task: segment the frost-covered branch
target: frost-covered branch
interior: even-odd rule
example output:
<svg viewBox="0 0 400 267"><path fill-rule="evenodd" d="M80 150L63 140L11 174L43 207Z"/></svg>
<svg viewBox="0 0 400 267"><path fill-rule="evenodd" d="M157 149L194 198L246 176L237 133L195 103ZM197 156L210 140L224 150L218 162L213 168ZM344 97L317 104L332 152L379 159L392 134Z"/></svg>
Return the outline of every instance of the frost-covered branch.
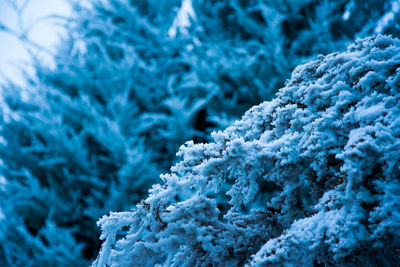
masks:
<svg viewBox="0 0 400 267"><path fill-rule="evenodd" d="M334 266L357 265L394 266L399 259L397 250L400 245L400 122L400 40L381 35L364 39L359 39L344 52L331 54L297 67L293 72L291 78L272 101L253 107L241 119L225 130L214 133L212 142L202 144L186 143L178 153L182 160L171 168L171 173L162 176L163 184L153 186L149 196L130 213L113 214L102 218L99 223L102 228L104 243L98 259L92 266L132 266L161 264L165 266L204 266L271 265L280 266L292 265L313 266L316 262ZM129 231L120 232L125 226L130 219Z"/></svg>

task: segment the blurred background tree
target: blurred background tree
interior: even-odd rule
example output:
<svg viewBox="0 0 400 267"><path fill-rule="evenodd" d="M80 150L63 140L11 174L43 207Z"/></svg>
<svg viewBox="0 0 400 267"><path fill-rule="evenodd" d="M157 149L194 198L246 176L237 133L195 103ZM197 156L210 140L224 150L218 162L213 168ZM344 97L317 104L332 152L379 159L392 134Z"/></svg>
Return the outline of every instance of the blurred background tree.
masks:
<svg viewBox="0 0 400 267"><path fill-rule="evenodd" d="M11 81L2 86L1 135L0 150L2 182L0 189L0 265L21 266L86 266L96 255L99 248L97 221L100 216L109 212L130 209L145 195L152 184L159 182L158 175L167 171L175 159L175 154L179 146L189 139L198 142L207 141L209 132L226 127L241 116L251 106L272 98L277 90L282 87L295 66L321 54L344 49L353 39L377 33L400 34L398 1L356 1L282 0L278 1L154 0L101 0L95 1L70 1L73 15L65 20L66 33L53 54L54 66L50 66L33 55L33 75L25 74L23 87Z"/></svg>

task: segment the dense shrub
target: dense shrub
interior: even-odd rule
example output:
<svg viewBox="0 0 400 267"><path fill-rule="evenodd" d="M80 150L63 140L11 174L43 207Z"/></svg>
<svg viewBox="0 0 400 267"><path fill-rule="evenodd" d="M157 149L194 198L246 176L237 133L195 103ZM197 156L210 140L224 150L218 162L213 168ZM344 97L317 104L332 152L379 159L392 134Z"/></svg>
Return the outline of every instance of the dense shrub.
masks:
<svg viewBox="0 0 400 267"><path fill-rule="evenodd" d="M214 133L212 142L203 144L186 143L179 151L182 160L171 169L171 173L162 176L163 183L152 187L150 195L131 212L113 213L100 220L104 242L99 256L93 266L121 266L162 264L166 266L234 266L246 264L257 265L293 265L312 266L318 264L337 266L396 266L399 261L400 235L400 154L400 40L384 36L356 40L344 53L334 53L296 68L290 79L273 100L251 108L242 119L225 130Z"/></svg>

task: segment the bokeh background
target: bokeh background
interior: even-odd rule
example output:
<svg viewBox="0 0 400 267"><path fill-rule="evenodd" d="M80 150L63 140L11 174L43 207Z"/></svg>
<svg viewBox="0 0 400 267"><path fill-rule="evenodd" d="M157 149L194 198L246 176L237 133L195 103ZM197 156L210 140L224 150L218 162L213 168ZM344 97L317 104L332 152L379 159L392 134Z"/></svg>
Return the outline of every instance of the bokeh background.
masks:
<svg viewBox="0 0 400 267"><path fill-rule="evenodd" d="M0 23L7 26L18 33L22 31L24 27L31 27L29 34L29 38L34 42L43 47L54 50L55 45L59 40L59 36L65 33L65 29L62 25L55 23L56 21L50 16L68 16L71 12L71 7L66 1L62 0L47 1L45 0L36 0L26 1L26 5L19 15L14 6L21 7L24 1L12 1L2 0L0 3ZM5 77L11 79L15 82L22 82L20 68L29 68L31 63L30 58L23 41L16 36L4 31L0 31L0 69L3 73L0 77L4 82ZM40 56L51 65L51 59L45 53Z"/></svg>

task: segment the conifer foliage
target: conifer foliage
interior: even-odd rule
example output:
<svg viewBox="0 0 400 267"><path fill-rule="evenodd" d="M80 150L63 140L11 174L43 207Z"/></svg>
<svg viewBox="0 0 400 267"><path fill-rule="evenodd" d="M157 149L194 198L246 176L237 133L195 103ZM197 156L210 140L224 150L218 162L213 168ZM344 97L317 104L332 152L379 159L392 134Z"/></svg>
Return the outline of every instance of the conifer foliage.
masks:
<svg viewBox="0 0 400 267"><path fill-rule="evenodd" d="M102 229L103 248L93 266L124 266L139 265L190 266L285 265L311 266L318 264L346 266L394 266L399 262L400 234L400 106L400 40L385 36L357 40L342 53L334 53L297 67L285 87L279 90L275 99L251 108L241 119L225 130L214 133L212 142L199 144L188 142L180 148L181 161L172 168L170 173L162 176L163 183L153 186L149 195L132 212L112 213L98 221Z"/></svg>
<svg viewBox="0 0 400 267"><path fill-rule="evenodd" d="M298 237L301 222L313 222L342 217L345 207L372 212L368 217L347 218L343 224L361 222L353 227L382 227L369 240L377 251L393 251L385 245L395 243L396 236L387 237L393 226L382 226L396 214L396 185L386 177L397 175L395 163L387 158L396 145L396 121L392 119L398 99L394 93L398 84L396 73L398 41L385 37L360 41L343 54L330 55L296 69L287 85L283 87L295 66L316 59L318 55L342 50L356 38L379 33L399 35L399 9L396 1L368 0L303 1L181 0L97 0L93 1L70 1L74 11L68 20L66 32L54 55L54 66L43 65L39 59L34 62L35 75L26 77L24 88L11 82L1 87L0 108L0 266L84 266L93 262L101 246L96 221L105 214L130 210L141 202L133 212L113 213L101 220L103 248L95 264L129 265L154 263L239 265L249 263L274 262L272 256L288 258L305 252L288 244ZM342 241L346 232L339 234L329 227L316 232L309 227L316 250L306 252L308 257L325 262L337 261L330 254L335 246L327 241L315 243L318 237ZM369 137L361 141L365 122L376 128L379 121L389 134L385 137L371 128ZM222 133L210 133L226 128L253 106L273 98L280 87L278 98L254 108L239 122ZM350 197L363 191L353 189L361 184L372 199L361 202ZM172 168L173 172L158 178L177 162L176 152L187 140L193 140L180 150L181 162ZM279 245L293 247L289 255L277 254ZM363 159L350 161L352 148ZM366 163L368 157L382 159L379 164ZM343 128L333 124L342 115ZM375 193L372 184L375 180L380 186ZM374 150L366 146L378 141ZM355 146L345 146L351 139ZM357 146L366 141L365 149ZM322 212L328 206L332 213ZM361 244L367 244L360 234ZM361 246L358 253L365 252Z"/></svg>

